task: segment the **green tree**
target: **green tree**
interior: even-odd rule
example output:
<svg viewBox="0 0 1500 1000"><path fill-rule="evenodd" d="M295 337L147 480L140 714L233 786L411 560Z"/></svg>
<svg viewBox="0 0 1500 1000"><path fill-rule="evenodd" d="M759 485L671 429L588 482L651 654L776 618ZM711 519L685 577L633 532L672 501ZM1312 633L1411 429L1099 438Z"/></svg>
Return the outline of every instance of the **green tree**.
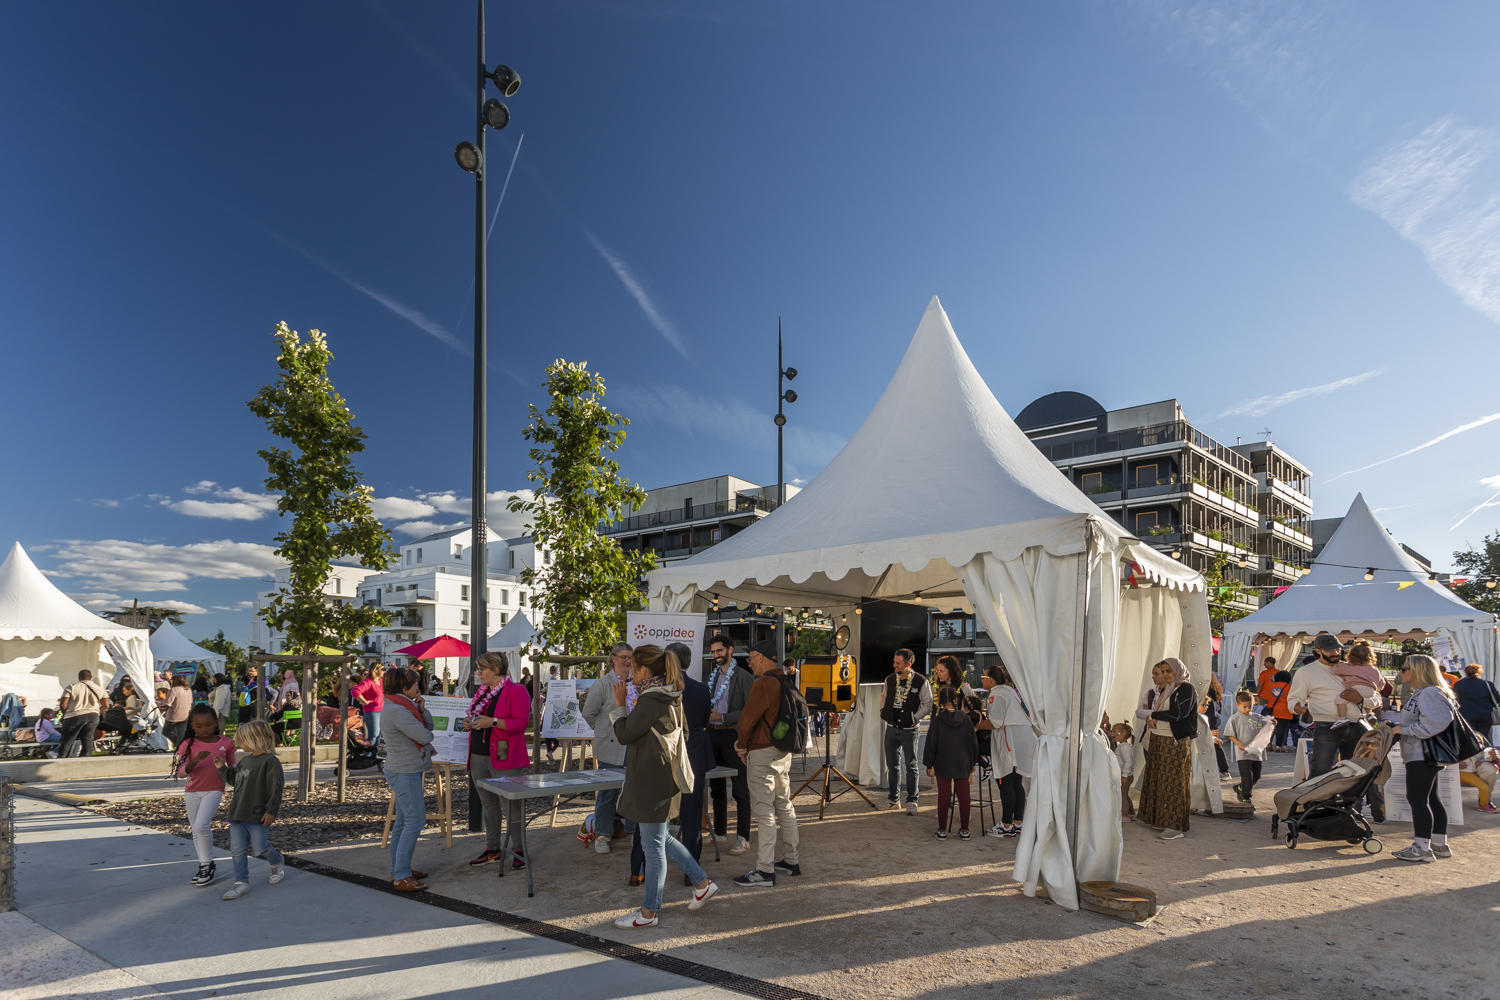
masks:
<svg viewBox="0 0 1500 1000"><path fill-rule="evenodd" d="M1228 570L1230 556L1224 552L1214 556L1213 564L1205 570L1204 574L1208 587L1208 604L1211 618L1221 623L1237 620L1253 612L1230 606L1230 602L1243 600L1245 589L1243 582L1232 577Z"/></svg>
<svg viewBox="0 0 1500 1000"><path fill-rule="evenodd" d="M325 597L324 588L335 560L357 558L366 568L385 569L395 557L390 535L371 510L372 488L364 484L350 457L364 449L365 436L327 375L332 357L322 332L310 329L306 343L283 322L278 324L273 335L282 347L276 359L282 373L275 382L267 385L247 404L275 436L288 441L296 451L270 447L256 452L267 464L266 490L279 494L278 513L292 516L291 525L276 535L277 553L290 564L290 587L280 588L268 606L256 612L272 628L286 633L288 647L306 654L319 645L347 647L372 628L389 623L389 614L378 609Z"/></svg>
<svg viewBox="0 0 1500 1000"><path fill-rule="evenodd" d="M1464 550L1454 552L1454 561L1465 576L1489 577L1492 581L1500 577L1500 531L1484 538L1482 548L1470 547ZM1500 587L1490 588L1481 580L1472 580L1463 584L1451 587L1454 593L1471 606L1483 611L1500 614Z"/></svg>
<svg viewBox="0 0 1500 1000"><path fill-rule="evenodd" d="M249 662L247 652L226 638L222 629L212 638L200 640L195 644L202 648L225 656L225 675L231 678L242 678L246 676L245 669Z"/></svg>
<svg viewBox="0 0 1500 1000"><path fill-rule="evenodd" d="M821 656L832 655L834 651L833 640L833 631L829 629L806 627L794 628L793 641L786 651L786 656L799 660L808 656Z"/></svg>
<svg viewBox="0 0 1500 1000"><path fill-rule="evenodd" d="M601 375L588 371L586 364L557 360L547 368L545 384L550 401L544 412L529 404L530 423L522 435L533 444L528 456L536 465L526 476L535 486L532 498L511 497L509 510L530 514L529 530L538 554L535 567L524 570L521 578L537 588L534 601L542 616L535 647L561 649L567 655L590 655L604 651L623 633L624 612L643 606L639 580L655 566L654 553L622 550L615 538L599 534L599 525L620 519L644 503L646 492L620 476L618 462L609 456L622 445L628 420L604 406L605 382Z"/></svg>

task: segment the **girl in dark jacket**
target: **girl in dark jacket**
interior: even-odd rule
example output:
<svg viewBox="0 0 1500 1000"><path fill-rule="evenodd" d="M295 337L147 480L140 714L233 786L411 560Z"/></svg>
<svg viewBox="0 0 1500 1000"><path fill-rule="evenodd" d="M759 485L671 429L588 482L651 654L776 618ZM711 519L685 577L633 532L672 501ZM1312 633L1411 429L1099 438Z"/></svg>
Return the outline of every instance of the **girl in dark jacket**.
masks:
<svg viewBox="0 0 1500 1000"><path fill-rule="evenodd" d="M687 721L681 702L684 685L679 660L656 645L637 646L632 655L632 677L638 693L634 708L626 711L626 682L616 682L612 689L616 706L609 715L618 742L626 748L626 774L616 812L637 823L645 855L645 898L640 908L614 921L617 927L628 929L658 926L668 856L695 883L689 910L698 910L719 890L682 843L667 833L668 821L679 812L682 791L674 778L668 748L687 735Z"/></svg>
<svg viewBox="0 0 1500 1000"><path fill-rule="evenodd" d="M1191 798L1191 741L1197 735L1198 701L1186 664L1173 656L1155 665L1152 671L1153 687L1136 716L1146 721L1147 756L1141 791L1139 815L1142 821L1161 831L1160 840L1180 839L1187 832Z"/></svg>
<svg viewBox="0 0 1500 1000"><path fill-rule="evenodd" d="M955 687L945 686L938 691L938 710L930 724L922 760L930 776L936 776L938 795L938 828L935 837L942 842L948 838L948 807L953 791L957 791L960 839L970 840L970 776L978 758L978 745L973 721L968 713L961 710L961 694Z"/></svg>

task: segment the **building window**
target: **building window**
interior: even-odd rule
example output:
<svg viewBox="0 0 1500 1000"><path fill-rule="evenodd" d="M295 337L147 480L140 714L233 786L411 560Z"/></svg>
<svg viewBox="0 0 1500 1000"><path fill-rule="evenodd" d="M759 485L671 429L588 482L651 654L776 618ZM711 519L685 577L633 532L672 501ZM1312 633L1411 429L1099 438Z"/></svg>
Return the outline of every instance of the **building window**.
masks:
<svg viewBox="0 0 1500 1000"><path fill-rule="evenodd" d="M461 612L461 620L460 624L465 626L469 624L469 610L464 608Z"/></svg>
<svg viewBox="0 0 1500 1000"><path fill-rule="evenodd" d="M719 542L721 539L721 535L722 529L717 527L710 530L710 537L712 542Z"/></svg>
<svg viewBox="0 0 1500 1000"><path fill-rule="evenodd" d="M408 550L405 555L405 562L408 566L412 564L412 554L410 550Z"/></svg>
<svg viewBox="0 0 1500 1000"><path fill-rule="evenodd" d="M551 565L551 555L550 550L543 550L543 557L544 565Z"/></svg>
<svg viewBox="0 0 1500 1000"><path fill-rule="evenodd" d="M518 591L518 607L526 607L526 600L527 594L523 591Z"/></svg>
<svg viewBox="0 0 1500 1000"><path fill-rule="evenodd" d="M509 568L514 570L515 566L515 555L514 551L508 551Z"/></svg>
<svg viewBox="0 0 1500 1000"><path fill-rule="evenodd" d="M423 551L420 547L416 551L416 562L420 565L423 561Z"/></svg>
<svg viewBox="0 0 1500 1000"><path fill-rule="evenodd" d="M334 592L337 594L341 594L341 587L342 581L340 577L334 576Z"/></svg>
<svg viewBox="0 0 1500 1000"><path fill-rule="evenodd" d="M1137 537L1157 527L1159 523L1159 511L1150 511L1148 512L1138 512L1135 516L1136 521L1135 532Z"/></svg>
<svg viewBox="0 0 1500 1000"><path fill-rule="evenodd" d="M461 585L461 601L469 601L469 585Z"/></svg>
<svg viewBox="0 0 1500 1000"><path fill-rule="evenodd" d="M462 553L463 551L461 545L454 545L453 555L455 559L462 559Z"/></svg>
<svg viewBox="0 0 1500 1000"><path fill-rule="evenodd" d="M1148 465L1141 465L1136 468L1136 486L1139 488L1151 487L1157 485L1158 473L1158 465L1154 464Z"/></svg>
<svg viewBox="0 0 1500 1000"><path fill-rule="evenodd" d="M503 627L508 621L508 614L503 612L499 614L500 623Z"/></svg>
<svg viewBox="0 0 1500 1000"><path fill-rule="evenodd" d="M500 599L499 603L503 606L508 606L509 602L509 591L504 589L500 590Z"/></svg>
<svg viewBox="0 0 1500 1000"><path fill-rule="evenodd" d="M1086 492L1100 490L1103 484L1103 474L1099 472L1083 473L1080 480L1080 488Z"/></svg>
<svg viewBox="0 0 1500 1000"><path fill-rule="evenodd" d="M389 593L393 591L393 585L388 583L385 586L385 592Z"/></svg>
<svg viewBox="0 0 1500 1000"><path fill-rule="evenodd" d="M461 640L467 643L469 640L469 633L465 632L466 633L461 633Z"/></svg>

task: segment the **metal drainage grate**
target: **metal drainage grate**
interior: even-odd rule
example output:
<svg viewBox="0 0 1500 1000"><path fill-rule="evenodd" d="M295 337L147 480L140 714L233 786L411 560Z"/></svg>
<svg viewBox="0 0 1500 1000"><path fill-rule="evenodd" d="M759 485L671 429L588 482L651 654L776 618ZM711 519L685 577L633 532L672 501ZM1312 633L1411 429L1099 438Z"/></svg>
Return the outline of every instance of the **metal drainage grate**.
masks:
<svg viewBox="0 0 1500 1000"><path fill-rule="evenodd" d="M524 917L428 891L413 893L396 892L388 881L297 857L285 856L285 863L297 869L395 895L428 905L654 969L764 1000L826 1000L818 995L749 977L552 924Z"/></svg>

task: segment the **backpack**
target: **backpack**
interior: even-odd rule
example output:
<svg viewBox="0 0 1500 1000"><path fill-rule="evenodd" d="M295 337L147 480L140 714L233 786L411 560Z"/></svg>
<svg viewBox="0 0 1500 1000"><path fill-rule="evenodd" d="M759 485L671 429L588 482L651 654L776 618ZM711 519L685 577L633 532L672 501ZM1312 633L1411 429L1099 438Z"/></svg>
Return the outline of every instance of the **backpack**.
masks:
<svg viewBox="0 0 1500 1000"><path fill-rule="evenodd" d="M810 743L810 717L807 702L800 691L783 677L780 681L781 694L777 720L770 730L770 736L774 747L784 752L799 752Z"/></svg>
<svg viewBox="0 0 1500 1000"><path fill-rule="evenodd" d="M686 794L691 793L695 786L695 778L687 748L687 730L685 714L679 701L674 703L670 714L678 724L670 733L664 734L653 725L650 730L660 744L667 758L674 782L679 792Z"/></svg>

